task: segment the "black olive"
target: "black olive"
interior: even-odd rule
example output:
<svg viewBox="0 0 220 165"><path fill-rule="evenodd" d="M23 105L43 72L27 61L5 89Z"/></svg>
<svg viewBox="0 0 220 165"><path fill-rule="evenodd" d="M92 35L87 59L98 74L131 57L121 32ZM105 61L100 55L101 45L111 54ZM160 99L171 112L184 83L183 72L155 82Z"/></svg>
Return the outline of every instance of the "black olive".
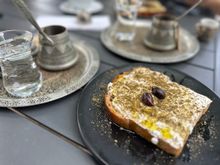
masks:
<svg viewBox="0 0 220 165"><path fill-rule="evenodd" d="M164 99L166 95L164 91L165 90L160 89L162 88L157 87L153 87L152 90L152 94L158 98L159 99Z"/></svg>
<svg viewBox="0 0 220 165"><path fill-rule="evenodd" d="M142 96L142 101L145 105L150 106L154 106L153 98L151 94L149 93L144 93Z"/></svg>

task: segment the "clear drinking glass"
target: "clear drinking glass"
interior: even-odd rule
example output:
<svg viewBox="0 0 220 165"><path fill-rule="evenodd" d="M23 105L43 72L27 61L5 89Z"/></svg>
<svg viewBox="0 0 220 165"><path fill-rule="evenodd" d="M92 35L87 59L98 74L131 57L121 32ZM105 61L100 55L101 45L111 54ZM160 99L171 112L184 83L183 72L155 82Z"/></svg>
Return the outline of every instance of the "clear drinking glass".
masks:
<svg viewBox="0 0 220 165"><path fill-rule="evenodd" d="M14 96L21 97L26 97L31 95L39 90L42 85L42 74L38 69L32 57L31 53L32 33L27 31L15 30L9 30L7 31L0 32L0 65L2 72L3 85L7 92Z"/></svg>
<svg viewBox="0 0 220 165"><path fill-rule="evenodd" d="M135 24L137 17L137 12L139 7L141 6L142 2L141 0L115 0L116 6L117 17L117 21L115 24L114 36L119 40L122 41L131 41L134 39L136 32Z"/></svg>

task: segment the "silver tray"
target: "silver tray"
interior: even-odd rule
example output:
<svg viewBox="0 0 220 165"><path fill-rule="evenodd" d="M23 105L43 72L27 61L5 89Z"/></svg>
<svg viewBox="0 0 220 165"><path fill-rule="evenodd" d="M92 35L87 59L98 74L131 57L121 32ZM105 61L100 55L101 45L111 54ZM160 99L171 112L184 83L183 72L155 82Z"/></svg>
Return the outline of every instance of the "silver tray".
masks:
<svg viewBox="0 0 220 165"><path fill-rule="evenodd" d="M174 63L184 61L189 59L195 56L198 52L200 48L200 46L198 40L191 34L187 31L181 28L180 31L180 35L179 48L178 50L166 51L158 51L151 49L144 45L144 39L149 28L150 27L137 26L136 29L137 35L136 33L135 39L131 42L121 42L114 38L112 34L113 34L114 25L102 32L101 36L101 40L105 47L109 49L111 51L122 57L137 61L155 63Z"/></svg>
<svg viewBox="0 0 220 165"><path fill-rule="evenodd" d="M2 81L0 81L0 107L20 107L31 106L45 103L50 102L68 95L74 92L79 89L83 86L95 75L99 68L100 62L99 56L96 50L87 44L83 43L84 42L79 42L74 45L76 49L79 54L79 60L74 66L69 69L63 71L55 72L46 71L41 69L43 76L43 85L40 90L40 91L29 97L25 98L20 98L14 97L8 94L3 87Z"/></svg>

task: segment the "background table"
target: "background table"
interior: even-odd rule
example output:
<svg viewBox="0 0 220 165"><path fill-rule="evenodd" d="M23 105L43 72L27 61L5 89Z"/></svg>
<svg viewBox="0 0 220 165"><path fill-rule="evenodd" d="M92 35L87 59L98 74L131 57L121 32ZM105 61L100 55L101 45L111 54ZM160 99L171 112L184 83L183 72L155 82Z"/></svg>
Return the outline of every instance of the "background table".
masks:
<svg viewBox="0 0 220 165"><path fill-rule="evenodd" d="M61 140L53 135L21 118L5 109L1 107L0 114L0 164L5 165L50 165L85 164L97 164L92 158L70 145ZM69 137L81 143L80 135L77 127L76 118L76 107L82 89L73 94L53 102L46 104L32 107L22 108L23 111L49 126L59 131ZM169 65L168 66L189 74L200 81L220 95L220 33L215 40L208 43L201 43L201 49L197 56L187 62ZM91 44L99 52L101 60L101 65L97 75L111 68L132 63L133 61L122 58L112 53L103 47L99 38L101 32L78 31L71 32ZM0 0L0 10L3 16L0 20L0 30L13 29L18 29L33 30L28 22L24 18L20 11L17 10L9 0ZM63 1L59 0L25 0L36 18L38 15L52 14L61 15L58 5ZM194 33L194 25L198 20L200 16L188 16L182 20L181 23L185 28ZM110 14L114 20L113 1L107 0L103 0L105 10L100 14Z"/></svg>

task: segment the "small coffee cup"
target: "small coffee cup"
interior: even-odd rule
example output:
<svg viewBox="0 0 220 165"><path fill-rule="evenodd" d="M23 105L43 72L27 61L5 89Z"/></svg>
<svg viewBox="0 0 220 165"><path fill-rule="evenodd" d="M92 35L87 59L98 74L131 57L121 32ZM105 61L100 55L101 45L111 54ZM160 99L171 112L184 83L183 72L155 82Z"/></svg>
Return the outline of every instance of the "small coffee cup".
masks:
<svg viewBox="0 0 220 165"><path fill-rule="evenodd" d="M75 49L74 48L72 41L70 40L68 32L66 28L62 26L55 25L53 26L48 26L43 28L43 30L54 42L54 46L51 46L47 44L44 44L44 38L40 36L40 40L41 46L42 44L41 50L37 57L37 61L38 65L44 69L53 71L57 71L66 69L72 66L76 63L78 59L78 55Z"/></svg>
<svg viewBox="0 0 220 165"><path fill-rule="evenodd" d="M202 41L208 41L215 37L215 36L219 29L219 22L217 20L209 18L204 18L200 20L196 25L196 30L198 39Z"/></svg>
<svg viewBox="0 0 220 165"><path fill-rule="evenodd" d="M69 5L72 9L73 8L81 10L87 10L91 5L94 0L79 0L81 1L75 0L68 0Z"/></svg>
<svg viewBox="0 0 220 165"><path fill-rule="evenodd" d="M149 31L148 29L147 35L144 40L144 42L146 46L156 50L163 51L167 51L175 49L178 47L179 29L178 31L179 26L174 16L168 15L159 15L153 17L152 25L150 29Z"/></svg>

